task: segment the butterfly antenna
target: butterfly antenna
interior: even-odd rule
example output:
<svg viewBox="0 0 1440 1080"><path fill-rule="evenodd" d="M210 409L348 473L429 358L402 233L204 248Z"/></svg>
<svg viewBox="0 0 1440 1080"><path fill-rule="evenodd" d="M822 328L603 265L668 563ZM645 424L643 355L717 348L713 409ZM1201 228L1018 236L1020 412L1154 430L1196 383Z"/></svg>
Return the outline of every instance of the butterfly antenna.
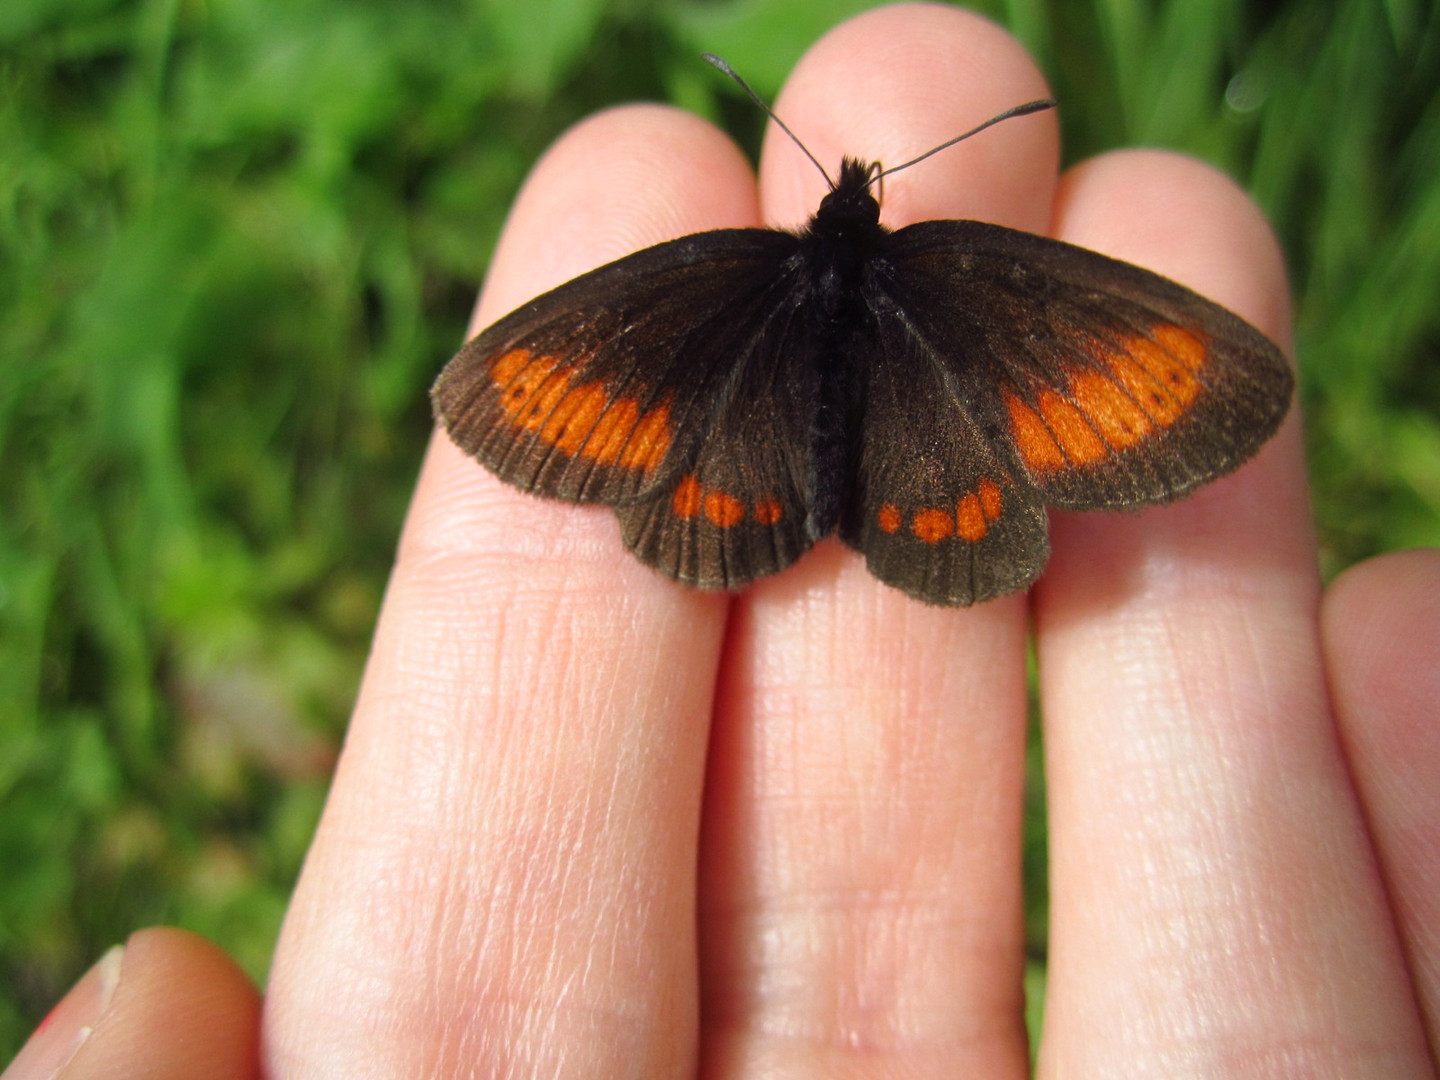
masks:
<svg viewBox="0 0 1440 1080"><path fill-rule="evenodd" d="M885 176L909 167L1004 120L1054 108L1058 103L1052 99L1039 99L1009 109L995 116L974 128L933 148L926 152L904 163L885 169L873 176L871 183Z"/></svg>
<svg viewBox="0 0 1440 1080"><path fill-rule="evenodd" d="M811 161L821 173L833 192L836 186L824 168L792 131L734 70L726 61L711 53L703 53L702 58L732 79L766 115L782 129Z"/></svg>

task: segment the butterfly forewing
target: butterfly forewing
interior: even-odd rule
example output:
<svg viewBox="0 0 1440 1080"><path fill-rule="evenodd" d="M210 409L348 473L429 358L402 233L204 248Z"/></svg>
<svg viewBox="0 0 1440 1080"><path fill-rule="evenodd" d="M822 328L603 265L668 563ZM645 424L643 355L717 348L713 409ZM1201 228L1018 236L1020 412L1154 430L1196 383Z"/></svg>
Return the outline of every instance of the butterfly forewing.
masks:
<svg viewBox="0 0 1440 1080"><path fill-rule="evenodd" d="M470 341L445 369L432 392L436 414L456 444L506 481L522 489L573 501L619 504L649 497L673 485L710 431L735 376L736 362L782 305L788 291L783 266L798 244L793 235L749 228L697 234L641 251L568 282L511 313Z"/></svg>
<svg viewBox="0 0 1440 1080"><path fill-rule="evenodd" d="M1274 344L1235 315L1158 274L1058 241L973 221L931 221L895 232L886 259L877 263L873 288L902 313L907 327L928 353L942 360L958 393L984 424L991 443L1008 447L1017 470L1042 491L1048 503L1077 509L1165 502L1241 465L1276 430L1288 407L1292 384L1290 368Z"/></svg>

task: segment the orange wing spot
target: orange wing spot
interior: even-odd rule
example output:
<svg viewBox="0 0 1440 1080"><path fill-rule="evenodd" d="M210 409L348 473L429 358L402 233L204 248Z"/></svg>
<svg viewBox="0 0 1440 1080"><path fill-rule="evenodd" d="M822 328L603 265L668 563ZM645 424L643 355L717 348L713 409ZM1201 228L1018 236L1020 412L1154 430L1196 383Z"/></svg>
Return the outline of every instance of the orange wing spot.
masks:
<svg viewBox="0 0 1440 1080"><path fill-rule="evenodd" d="M568 454L575 455L587 444L598 420L605 411L608 398L600 385L592 383L573 388L558 401L539 432L540 438Z"/></svg>
<svg viewBox="0 0 1440 1080"><path fill-rule="evenodd" d="M500 405L519 428L539 433L538 437L568 454L584 456L604 465L618 464L623 468L653 471L663 460L673 441L668 402L642 414L637 400L627 397L610 402L602 383L589 383L572 386L572 378L554 356L534 356L529 349L516 348L494 357L490 363L491 379L500 392Z"/></svg>
<svg viewBox="0 0 1440 1080"><path fill-rule="evenodd" d="M1184 406L1154 378L1127 356L1118 356L1109 357L1109 368L1116 382L1142 409L1150 421L1162 427L1167 427L1184 412Z"/></svg>
<svg viewBox="0 0 1440 1080"><path fill-rule="evenodd" d="M902 524L902 517L897 507L890 503L886 503L881 506L877 516L877 524L882 531L892 534L898 531Z"/></svg>
<svg viewBox="0 0 1440 1080"><path fill-rule="evenodd" d="M1194 360L1192 355L1184 361L1157 342L1144 338L1135 338L1128 343L1129 356L1174 399L1181 411L1192 402L1201 390L1201 384L1195 376L1194 369L1186 360ZM1197 340L1184 335L1192 341Z"/></svg>
<svg viewBox="0 0 1440 1080"><path fill-rule="evenodd" d="M989 523L1000 519L1002 508L1002 498L999 486L993 481L988 478L983 478L978 487L979 499L984 517Z"/></svg>
<svg viewBox="0 0 1440 1080"><path fill-rule="evenodd" d="M966 541L978 542L986 535L988 528L985 514L979 496L974 493L967 493L958 503L955 521L957 535Z"/></svg>
<svg viewBox="0 0 1440 1080"><path fill-rule="evenodd" d="M670 447L672 439L668 404L662 404L644 414L634 426L633 433L620 454L620 465L625 468L651 471L661 463Z"/></svg>
<svg viewBox="0 0 1440 1080"><path fill-rule="evenodd" d="M526 394L512 414L518 426L531 431L539 431L543 429L569 391L570 376L562 373L552 373ZM522 381L529 380L527 375Z"/></svg>
<svg viewBox="0 0 1440 1080"><path fill-rule="evenodd" d="M1198 372L1206 363L1208 356L1208 347L1205 335L1200 332L1187 330L1172 324L1162 324L1152 329L1152 336L1155 342L1191 372Z"/></svg>
<svg viewBox="0 0 1440 1080"><path fill-rule="evenodd" d="M1010 415L1012 436L1026 465L1033 470L1042 472L1061 468L1066 464L1065 455L1037 413L1013 394L1007 394L1004 399Z"/></svg>
<svg viewBox="0 0 1440 1080"><path fill-rule="evenodd" d="M1146 414L1121 386L1105 375L1089 372L1073 380L1070 391L1073 402L1098 430L1105 442L1114 450L1123 450L1141 441L1153 431L1153 425Z"/></svg>
<svg viewBox="0 0 1440 1080"><path fill-rule="evenodd" d="M714 524L722 528L732 527L743 520L746 512L744 503L727 493L715 491L704 494L703 505L705 516Z"/></svg>
<svg viewBox="0 0 1440 1080"><path fill-rule="evenodd" d="M1054 391L1045 391L1040 396L1038 403L1040 412L1049 430L1071 464L1078 465L1089 464L1106 456L1108 449L1105 443L1079 410Z"/></svg>
<svg viewBox="0 0 1440 1080"><path fill-rule="evenodd" d="M771 498L766 498L757 502L753 508L752 515L757 523L768 526L777 523L782 517L782 506L778 500Z"/></svg>
<svg viewBox="0 0 1440 1080"><path fill-rule="evenodd" d="M612 464L621 456L640 418L639 404L633 398L621 398L612 403L600 414L580 451L582 455L604 465Z"/></svg>
<svg viewBox="0 0 1440 1080"><path fill-rule="evenodd" d="M567 391L570 376L556 373L558 362L554 357L543 356L532 359L528 350L513 350L498 359L492 369L496 386L501 390L500 405L521 426L533 430L541 426L555 404ZM505 379L499 376L503 369Z"/></svg>
<svg viewBox="0 0 1440 1080"><path fill-rule="evenodd" d="M928 544L935 544L949 536L955 531L956 519L948 512L937 509L926 509L918 512L912 520L911 529L919 539Z"/></svg>
<svg viewBox="0 0 1440 1080"><path fill-rule="evenodd" d="M697 479L692 475L684 476L677 486L672 501L672 509L677 517L688 519L693 517L700 511L702 500L702 488Z"/></svg>
<svg viewBox="0 0 1440 1080"><path fill-rule="evenodd" d="M518 347L493 357L490 363L491 377L496 386L503 389L517 377L531 361L532 354L530 350ZM551 358L544 358L550 361L546 374L556 366Z"/></svg>

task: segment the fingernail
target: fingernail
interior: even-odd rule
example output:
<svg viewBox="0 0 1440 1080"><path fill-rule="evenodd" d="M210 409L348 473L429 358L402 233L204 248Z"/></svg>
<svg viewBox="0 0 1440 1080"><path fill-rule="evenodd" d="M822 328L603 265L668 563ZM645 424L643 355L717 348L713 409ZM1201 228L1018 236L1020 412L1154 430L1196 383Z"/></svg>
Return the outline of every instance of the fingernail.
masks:
<svg viewBox="0 0 1440 1080"><path fill-rule="evenodd" d="M0 1080L52 1080L71 1061L98 1024L110 1002L119 981L124 948L118 944L109 950L70 990L40 1024L8 1068L0 1076Z"/></svg>

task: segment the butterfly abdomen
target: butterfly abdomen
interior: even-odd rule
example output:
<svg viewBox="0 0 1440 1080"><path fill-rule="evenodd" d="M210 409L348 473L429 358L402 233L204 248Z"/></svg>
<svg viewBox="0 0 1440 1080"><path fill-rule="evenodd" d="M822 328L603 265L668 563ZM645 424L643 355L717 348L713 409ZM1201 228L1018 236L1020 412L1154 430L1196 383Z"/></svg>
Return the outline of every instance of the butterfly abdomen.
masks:
<svg viewBox="0 0 1440 1080"><path fill-rule="evenodd" d="M811 381L809 398L813 401L808 475L806 485L807 507L806 532L812 540L821 539L835 530L850 494L849 484L854 472L852 456L855 428L860 418L859 400L862 390L853 367L840 362L847 354L844 337L838 337L817 348L817 355L806 373Z"/></svg>

